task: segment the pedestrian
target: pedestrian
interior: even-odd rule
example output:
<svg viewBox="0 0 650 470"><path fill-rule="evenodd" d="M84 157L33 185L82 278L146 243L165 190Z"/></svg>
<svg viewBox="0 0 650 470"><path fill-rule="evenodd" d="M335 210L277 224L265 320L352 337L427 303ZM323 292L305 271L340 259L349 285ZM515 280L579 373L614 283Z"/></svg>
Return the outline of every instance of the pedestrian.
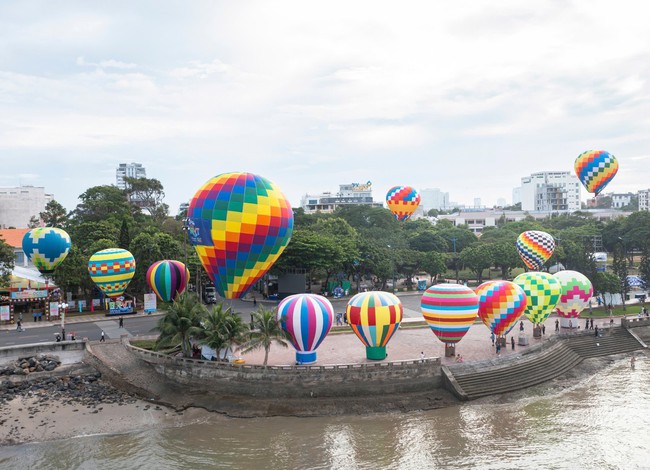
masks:
<svg viewBox="0 0 650 470"><path fill-rule="evenodd" d="M555 321L555 332L559 332L559 321L557 318Z"/></svg>
<svg viewBox="0 0 650 470"><path fill-rule="evenodd" d="M585 330L589 329L589 320L588 318L586 319Z"/></svg>
<svg viewBox="0 0 650 470"><path fill-rule="evenodd" d="M424 362L425 356L424 352L422 351L420 355L420 358L421 362Z"/></svg>
<svg viewBox="0 0 650 470"><path fill-rule="evenodd" d="M542 335L545 335L545 324L542 324Z"/></svg>
<svg viewBox="0 0 650 470"><path fill-rule="evenodd" d="M572 320L569 320L569 328L571 331L573 327Z"/></svg>
<svg viewBox="0 0 650 470"><path fill-rule="evenodd" d="M103 330L101 333L100 342L105 342L105 334Z"/></svg>
<svg viewBox="0 0 650 470"><path fill-rule="evenodd" d="M253 297L253 305L256 306L257 304L257 302L256 297Z"/></svg>
<svg viewBox="0 0 650 470"><path fill-rule="evenodd" d="M61 342L61 337L59 333L57 333L56 336L56 342Z"/></svg>
<svg viewBox="0 0 650 470"><path fill-rule="evenodd" d="M124 320L122 316L120 316L119 319L119 328L123 328L124 322Z"/></svg>
<svg viewBox="0 0 650 470"><path fill-rule="evenodd" d="M493 331L491 334L491 338L493 346L495 345L495 336Z"/></svg>
<svg viewBox="0 0 650 470"><path fill-rule="evenodd" d="M600 336L598 334L598 328L596 325L595 330L595 337L596 337Z"/></svg>
<svg viewBox="0 0 650 470"><path fill-rule="evenodd" d="M75 341L75 332L72 332L71 334L71 338L69 338L73 341Z"/></svg>
<svg viewBox="0 0 650 470"><path fill-rule="evenodd" d="M18 332L22 332L21 320L19 319L17 322L17 330Z"/></svg>
<svg viewBox="0 0 650 470"><path fill-rule="evenodd" d="M501 348L501 344L499 340L496 344L496 354L499 355L500 353Z"/></svg>
<svg viewBox="0 0 650 470"><path fill-rule="evenodd" d="M515 349L515 343L514 336L511 336L511 345L513 352Z"/></svg>
<svg viewBox="0 0 650 470"><path fill-rule="evenodd" d="M636 360L634 355L633 354L630 361L631 369L634 370L635 368L635 362Z"/></svg>
<svg viewBox="0 0 650 470"><path fill-rule="evenodd" d="M614 321L612 316L610 314L610 326L611 328L614 324Z"/></svg>
<svg viewBox="0 0 650 470"><path fill-rule="evenodd" d="M591 318L590 321L590 329L594 329L593 318Z"/></svg>
<svg viewBox="0 0 650 470"><path fill-rule="evenodd" d="M524 320L520 321L520 331L523 332L524 330L524 325L523 321Z"/></svg>

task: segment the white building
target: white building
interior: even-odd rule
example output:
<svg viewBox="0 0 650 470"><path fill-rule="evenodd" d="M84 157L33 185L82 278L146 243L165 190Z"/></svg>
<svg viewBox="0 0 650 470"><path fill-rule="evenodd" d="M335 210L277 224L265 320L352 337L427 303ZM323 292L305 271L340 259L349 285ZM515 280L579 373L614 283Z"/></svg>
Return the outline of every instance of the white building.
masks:
<svg viewBox="0 0 650 470"><path fill-rule="evenodd" d="M5 188L0 188L0 228L27 228L32 217L38 218L40 213L44 211L47 203L53 200L53 194L46 194L44 187L23 186L19 187Z"/></svg>
<svg viewBox="0 0 650 470"><path fill-rule="evenodd" d="M647 190L640 190L638 193L638 207L639 211L650 211L650 189L645 189Z"/></svg>
<svg viewBox="0 0 650 470"><path fill-rule="evenodd" d="M419 190L421 199L420 205L423 209L425 213L432 209L441 210L448 210L450 207L449 196L449 192L443 192L439 189L435 188L428 188L420 191Z"/></svg>
<svg viewBox="0 0 650 470"><path fill-rule="evenodd" d="M351 205L369 205L375 207L383 207L383 203L374 203L372 196L372 184L369 180L367 183L359 183L343 184L339 186L339 191L336 193L327 192L316 195L307 194L301 198L301 206L306 213L313 213L317 212L330 213L340 206Z"/></svg>
<svg viewBox="0 0 650 470"><path fill-rule="evenodd" d="M136 178L146 178L146 171L142 164L138 163L120 163L116 171L116 184L118 188L123 190L126 189L126 184L124 180L125 177Z"/></svg>
<svg viewBox="0 0 650 470"><path fill-rule="evenodd" d="M520 197L522 206L521 207L523 211L556 212L573 212L581 209L580 189L580 183L576 175L571 172L565 171L559 171L555 172L538 172L521 179L521 183ZM513 200L515 195L513 190Z"/></svg>
<svg viewBox="0 0 650 470"><path fill-rule="evenodd" d="M611 197L611 207L619 209L623 207L631 204L634 193L612 193L608 195Z"/></svg>

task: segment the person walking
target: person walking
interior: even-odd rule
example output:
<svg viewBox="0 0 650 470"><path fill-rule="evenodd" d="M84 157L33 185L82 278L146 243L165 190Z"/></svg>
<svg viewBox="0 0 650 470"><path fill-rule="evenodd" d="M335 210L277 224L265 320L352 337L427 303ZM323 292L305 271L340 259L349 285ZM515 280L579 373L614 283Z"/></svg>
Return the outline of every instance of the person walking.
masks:
<svg viewBox="0 0 650 470"><path fill-rule="evenodd" d="M585 330L589 329L589 320L588 318L586 319Z"/></svg>
<svg viewBox="0 0 650 470"><path fill-rule="evenodd" d="M496 346L496 354L499 355L500 355L501 348L501 344L500 341L497 341Z"/></svg>
<svg viewBox="0 0 650 470"><path fill-rule="evenodd" d="M545 328L546 330L545 324L542 324L542 335L545 335Z"/></svg>
<svg viewBox="0 0 650 470"><path fill-rule="evenodd" d="M18 332L22 332L23 330L21 325L21 321L20 318L17 322L17 330Z"/></svg>
<svg viewBox="0 0 650 470"><path fill-rule="evenodd" d="M633 354L630 361L631 369L634 370L635 368L635 362L636 360L634 355Z"/></svg>
<svg viewBox="0 0 650 470"><path fill-rule="evenodd" d="M590 329L594 329L593 320L593 318L591 318L590 321Z"/></svg>
<svg viewBox="0 0 650 470"><path fill-rule="evenodd" d="M101 333L100 342L105 342L105 334L103 330Z"/></svg>
<svg viewBox="0 0 650 470"><path fill-rule="evenodd" d="M555 332L559 332L559 321L557 318L555 321Z"/></svg>
<svg viewBox="0 0 650 470"><path fill-rule="evenodd" d="M493 331L491 334L491 338L493 346L495 345L495 336Z"/></svg>
<svg viewBox="0 0 650 470"><path fill-rule="evenodd" d="M524 320L520 321L520 332L523 332L524 330L524 325L523 321Z"/></svg>
<svg viewBox="0 0 650 470"><path fill-rule="evenodd" d="M599 336L598 332L598 328L596 325L595 330L595 337L598 337Z"/></svg>
<svg viewBox="0 0 650 470"><path fill-rule="evenodd" d="M420 355L420 361L423 362L424 362L425 356L424 352L422 351Z"/></svg>
<svg viewBox="0 0 650 470"><path fill-rule="evenodd" d="M122 316L120 316L119 319L119 328L123 328L124 322L124 320Z"/></svg>
<svg viewBox="0 0 650 470"><path fill-rule="evenodd" d="M511 345L513 352L515 349L515 343L514 336L511 336Z"/></svg>

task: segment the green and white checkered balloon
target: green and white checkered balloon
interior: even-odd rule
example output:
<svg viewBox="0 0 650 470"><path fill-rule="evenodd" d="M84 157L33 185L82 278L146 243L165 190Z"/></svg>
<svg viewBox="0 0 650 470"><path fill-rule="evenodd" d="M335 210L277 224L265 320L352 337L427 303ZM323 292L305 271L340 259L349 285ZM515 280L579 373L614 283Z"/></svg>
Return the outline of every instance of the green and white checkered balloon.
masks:
<svg viewBox="0 0 650 470"><path fill-rule="evenodd" d="M526 294L527 298L526 308L524 312L525 316L534 324L542 324L555 308L560 298L562 289L559 281L553 276L545 272L526 272L516 277L513 282L521 287Z"/></svg>

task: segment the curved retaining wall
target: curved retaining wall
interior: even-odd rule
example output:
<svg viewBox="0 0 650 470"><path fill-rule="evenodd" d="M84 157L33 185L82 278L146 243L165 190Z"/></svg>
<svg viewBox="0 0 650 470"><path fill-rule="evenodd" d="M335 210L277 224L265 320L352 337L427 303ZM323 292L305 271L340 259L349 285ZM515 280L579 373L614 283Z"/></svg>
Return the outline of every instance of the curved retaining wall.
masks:
<svg viewBox="0 0 650 470"><path fill-rule="evenodd" d="M126 342L125 346L138 357L153 366L157 372L178 383L189 385L194 389L207 390L222 394L231 394L269 398L288 398L365 396L419 392L425 392L442 386L440 358L394 362L385 362L358 364L315 366L264 366L244 364L240 365L168 356L136 347Z"/></svg>
<svg viewBox="0 0 650 470"><path fill-rule="evenodd" d="M62 364L69 364L81 362L84 356L85 345L85 341L78 340L74 341L48 342L13 346L0 347L0 364L7 364L22 358L33 356L40 354L49 354L56 355L61 360Z"/></svg>

